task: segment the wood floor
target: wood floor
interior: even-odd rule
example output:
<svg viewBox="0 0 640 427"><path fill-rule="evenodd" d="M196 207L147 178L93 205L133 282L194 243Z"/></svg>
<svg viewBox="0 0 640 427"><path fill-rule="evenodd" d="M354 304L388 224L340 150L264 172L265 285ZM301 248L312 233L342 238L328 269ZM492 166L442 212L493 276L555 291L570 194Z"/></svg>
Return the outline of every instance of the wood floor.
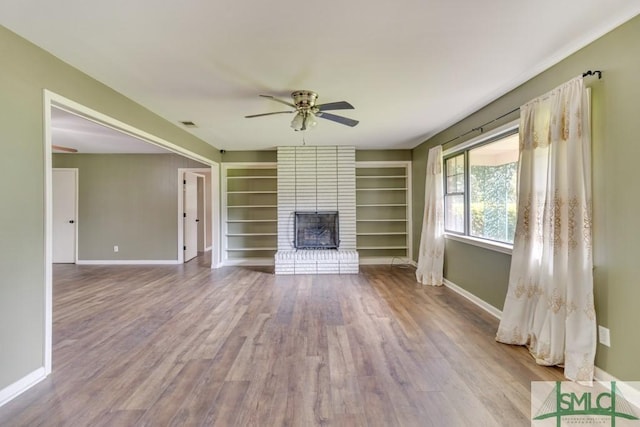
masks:
<svg viewBox="0 0 640 427"><path fill-rule="evenodd" d="M54 266L53 375L0 409L0 426L261 426L530 426L530 381L563 379L560 370L537 366L525 349L495 343L497 320L446 288L423 287L416 283L413 269L384 266L362 266L360 275L276 276L265 270L232 267L211 271L203 261L195 260L183 266Z"/></svg>

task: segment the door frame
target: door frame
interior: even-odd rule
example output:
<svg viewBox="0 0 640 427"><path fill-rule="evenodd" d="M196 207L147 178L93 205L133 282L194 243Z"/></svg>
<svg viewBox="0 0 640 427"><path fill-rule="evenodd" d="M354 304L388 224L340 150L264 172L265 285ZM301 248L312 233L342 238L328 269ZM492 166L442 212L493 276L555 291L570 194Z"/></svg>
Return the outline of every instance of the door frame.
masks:
<svg viewBox="0 0 640 427"><path fill-rule="evenodd" d="M52 331L53 327L52 276L52 148L51 111L53 107L62 109L73 114L76 114L100 124L131 135L144 141L210 166L211 170L212 191L218 198L212 198L212 230L212 257L211 268L219 268L221 264L221 246L220 233L213 230L220 230L220 172L219 163L166 140L127 124L49 90L43 88L43 113L44 135L43 141L44 163L44 225L45 229L44 250L45 294L44 321L45 325L43 357L44 378L52 372ZM217 207L214 201L218 200Z"/></svg>
<svg viewBox="0 0 640 427"><path fill-rule="evenodd" d="M198 222L198 229L202 228L202 232L198 231L197 252L206 252L211 250L211 246L207 247L206 243L207 237L207 230L211 227L207 224L211 222L211 218L207 218L207 212L206 205L208 198L206 193L207 177L206 175L197 174L197 192L198 218L202 217L204 219ZM200 241L202 241L202 246L200 246Z"/></svg>
<svg viewBox="0 0 640 427"><path fill-rule="evenodd" d="M206 176L202 173L208 170L203 168L179 168L179 178L178 185L180 190L178 192L178 218L179 222L178 243L178 254L180 263L184 263L185 241L184 237L185 227L184 207L185 178L185 173L190 172L196 177L196 214L197 218L200 210L200 202L197 191L198 180L201 179L206 180ZM198 230L198 226L196 223L196 232L197 236L196 243L196 257L198 252L198 246L197 242L199 238L205 238L205 236L201 236ZM210 221L210 219L203 219L205 222L205 228L204 232L206 232L206 223Z"/></svg>
<svg viewBox="0 0 640 427"><path fill-rule="evenodd" d="M184 263L184 253L183 249L184 245L183 208L183 193L182 189L184 172L193 172L199 176L207 172L211 174L211 192L204 202L209 201L211 205L211 216L208 220L209 227L205 227L205 233L209 233L211 237L211 268L220 268L222 265L220 246L221 242L220 225L220 194L219 185L220 167L217 163L208 168L179 168L177 177L180 190L178 193L178 210L177 214L178 228L178 240L177 244L178 258L178 264Z"/></svg>
<svg viewBox="0 0 640 427"><path fill-rule="evenodd" d="M78 234L79 230L78 222L79 208L79 168L51 168L52 174L54 170L61 170L72 171L74 175L75 186L74 193L75 191L74 210L74 242L74 263L77 264L78 260L78 244L79 238ZM53 257L53 250L52 252L52 259ZM53 197L52 202L53 204Z"/></svg>

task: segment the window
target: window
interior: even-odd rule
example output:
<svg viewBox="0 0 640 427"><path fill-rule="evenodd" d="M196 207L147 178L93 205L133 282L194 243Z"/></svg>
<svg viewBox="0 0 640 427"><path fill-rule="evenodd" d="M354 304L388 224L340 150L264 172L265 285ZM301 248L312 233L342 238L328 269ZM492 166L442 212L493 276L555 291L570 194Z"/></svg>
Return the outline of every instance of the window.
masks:
<svg viewBox="0 0 640 427"><path fill-rule="evenodd" d="M465 229L464 225L465 223L464 203L465 195L465 153L446 159L445 162L446 180L445 185L445 230L464 233Z"/></svg>
<svg viewBox="0 0 640 427"><path fill-rule="evenodd" d="M516 219L518 155L519 144L518 133L512 130L508 134L503 133L495 137L486 138L453 153L444 159L445 177L445 230L449 232L509 244L513 243Z"/></svg>

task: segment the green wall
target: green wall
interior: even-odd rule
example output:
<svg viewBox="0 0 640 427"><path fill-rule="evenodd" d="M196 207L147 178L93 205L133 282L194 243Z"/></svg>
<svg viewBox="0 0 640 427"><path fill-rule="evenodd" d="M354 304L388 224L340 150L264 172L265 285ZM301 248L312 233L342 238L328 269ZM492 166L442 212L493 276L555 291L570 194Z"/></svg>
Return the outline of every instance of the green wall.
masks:
<svg viewBox="0 0 640 427"><path fill-rule="evenodd" d="M483 300L495 307L502 310L507 289L510 263L510 255L488 249L470 245L466 243L453 240L445 240L445 252L446 256L444 270L444 277L456 284L465 284L461 286L473 294L481 296ZM472 266L468 265L472 259Z"/></svg>
<svg viewBox="0 0 640 427"><path fill-rule="evenodd" d="M395 149L393 150L356 150L356 161L410 161L412 158L412 150L399 150Z"/></svg>
<svg viewBox="0 0 640 427"><path fill-rule="evenodd" d="M640 324L640 287L638 283L640 276L639 248L640 236L640 223L636 219L640 210L640 198L636 193L640 183L637 166L640 156L640 17L636 17L480 110L413 149L414 253L417 258L424 203L424 185L427 154L429 148L443 143L515 108L589 69L603 70L603 78L588 77L585 81L592 91L593 207L595 294L598 323L611 329L611 349L598 344L596 366L623 380L640 380L640 364L636 361L640 351L640 330L634 326ZM506 292L510 257L499 254L487 254L487 250L462 243L449 241L446 248L446 277L458 285L500 308ZM486 131L518 118L517 112L488 126ZM444 146L445 148L464 142L464 138ZM465 139L476 137L476 132Z"/></svg>
<svg viewBox="0 0 640 427"><path fill-rule="evenodd" d="M263 151L226 151L222 156L222 162L226 163L229 162L277 162L277 151L273 150L265 150Z"/></svg>
<svg viewBox="0 0 640 427"><path fill-rule="evenodd" d="M0 142L3 154L0 158L0 194L3 209L0 209L0 355L0 391L44 365L45 303L45 225L43 90L47 89L102 113L215 161L220 159L218 150L158 116L37 47L0 26L0 57L2 61L0 68Z"/></svg>
<svg viewBox="0 0 640 427"><path fill-rule="evenodd" d="M412 159L412 150L386 150L380 149L378 150L356 150L356 161L408 161ZM227 151L222 156L222 162L277 162L277 150L266 150L264 151Z"/></svg>
<svg viewBox="0 0 640 427"><path fill-rule="evenodd" d="M196 168L207 167L200 163L175 154L54 154L53 166L57 168L79 168L78 215L78 260L177 260L178 210L178 192L179 188L178 168ZM113 251L113 245L119 245L119 253Z"/></svg>

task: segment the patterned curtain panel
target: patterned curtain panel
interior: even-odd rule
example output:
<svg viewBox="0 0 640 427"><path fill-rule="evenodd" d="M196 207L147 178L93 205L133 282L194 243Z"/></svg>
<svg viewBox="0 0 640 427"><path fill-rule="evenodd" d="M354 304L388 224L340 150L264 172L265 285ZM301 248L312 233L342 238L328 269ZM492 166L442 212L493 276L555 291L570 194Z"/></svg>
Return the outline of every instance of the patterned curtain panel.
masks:
<svg viewBox="0 0 640 427"><path fill-rule="evenodd" d="M565 377L574 381L589 382L593 380L596 339L596 324L593 297L591 191L591 167L589 109L588 97L584 88L582 77L578 77L521 107L520 132L520 152L518 182L518 214L507 295L497 335L499 343L526 345L540 365L565 365Z"/></svg>
<svg viewBox="0 0 640 427"><path fill-rule="evenodd" d="M444 221L443 210L444 206L443 195L442 156L442 146L437 146L429 150L427 163L425 183L425 206L416 275L418 282L425 285L441 286L443 282L444 248Z"/></svg>

